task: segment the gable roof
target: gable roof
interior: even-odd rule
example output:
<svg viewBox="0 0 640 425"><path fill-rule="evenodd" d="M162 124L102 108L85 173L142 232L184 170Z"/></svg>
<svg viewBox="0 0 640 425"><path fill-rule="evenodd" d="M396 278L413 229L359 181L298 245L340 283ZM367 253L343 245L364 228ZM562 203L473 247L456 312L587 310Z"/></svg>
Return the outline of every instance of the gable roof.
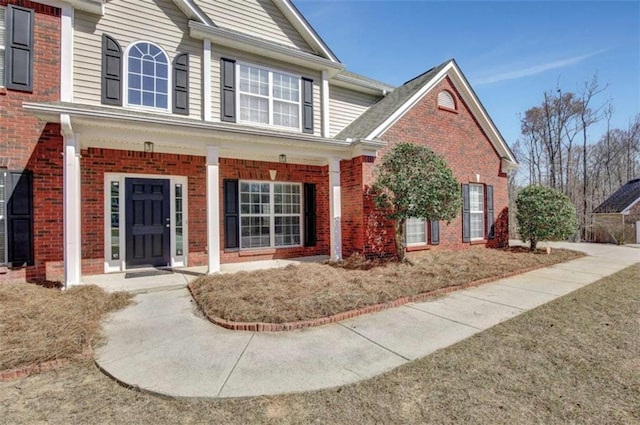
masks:
<svg viewBox="0 0 640 425"><path fill-rule="evenodd" d="M513 153L474 92L469 83L456 64L455 60L451 59L407 82L393 91L370 108L337 135L338 138L355 138L369 140L379 137L394 124L432 89L445 78L449 77L494 147L503 160L503 168L514 168L519 165Z"/></svg>
<svg viewBox="0 0 640 425"><path fill-rule="evenodd" d="M207 26L216 26L211 20L197 4L192 0L172 0L176 5L187 17L191 19L199 22Z"/></svg>
<svg viewBox="0 0 640 425"><path fill-rule="evenodd" d="M594 210L594 213L623 213L634 205L640 201L640 177L629 181L610 196Z"/></svg>

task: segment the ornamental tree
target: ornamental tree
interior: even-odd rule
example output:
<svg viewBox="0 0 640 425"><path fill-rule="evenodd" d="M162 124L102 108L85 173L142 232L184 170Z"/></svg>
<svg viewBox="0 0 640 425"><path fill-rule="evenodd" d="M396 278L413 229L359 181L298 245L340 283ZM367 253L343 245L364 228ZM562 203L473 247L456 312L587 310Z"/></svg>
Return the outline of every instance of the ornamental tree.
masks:
<svg viewBox="0 0 640 425"><path fill-rule="evenodd" d="M399 143L383 157L377 169L377 177L373 187L375 195L374 200L377 206L385 212L387 217L394 222L396 252L399 260L404 262L405 254L404 245L405 223L408 218L423 218L428 221L441 220L449 222L456 217L461 209L461 200L460 187L451 170L443 159L428 148L410 143Z"/></svg>
<svg viewBox="0 0 640 425"><path fill-rule="evenodd" d="M518 195L516 201L516 215L518 231L523 242L530 241L530 250L535 251L538 241L564 240L576 232L577 228L576 210L569 198L557 190L547 187L536 185L525 187Z"/></svg>

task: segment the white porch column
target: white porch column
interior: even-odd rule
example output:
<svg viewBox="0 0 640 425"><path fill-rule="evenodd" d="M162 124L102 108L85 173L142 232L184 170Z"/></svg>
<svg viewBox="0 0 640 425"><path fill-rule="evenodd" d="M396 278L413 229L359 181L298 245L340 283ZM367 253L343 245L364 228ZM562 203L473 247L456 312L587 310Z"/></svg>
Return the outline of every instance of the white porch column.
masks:
<svg viewBox="0 0 640 425"><path fill-rule="evenodd" d="M63 188L64 226L64 255L65 287L81 284L81 205L80 150L79 135L73 132L69 115L63 113L60 118L62 133L64 140Z"/></svg>
<svg viewBox="0 0 640 425"><path fill-rule="evenodd" d="M330 200L330 233L331 255L331 259L336 260L342 259L342 254L341 219L341 197L340 174L340 159L336 158L329 158L329 178Z"/></svg>
<svg viewBox="0 0 640 425"><path fill-rule="evenodd" d="M207 219L207 239L208 261L208 274L220 272L220 230L219 207L219 148L216 146L207 146L207 154L206 177L207 178L206 191Z"/></svg>

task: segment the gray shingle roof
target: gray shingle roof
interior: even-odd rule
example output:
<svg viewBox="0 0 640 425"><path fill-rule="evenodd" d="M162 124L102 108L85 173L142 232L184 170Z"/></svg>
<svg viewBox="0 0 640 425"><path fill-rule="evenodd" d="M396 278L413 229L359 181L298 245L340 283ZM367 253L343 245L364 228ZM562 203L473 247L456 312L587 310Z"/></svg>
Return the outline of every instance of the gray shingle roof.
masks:
<svg viewBox="0 0 640 425"><path fill-rule="evenodd" d="M595 209L593 213L619 213L623 211L640 198L640 178L637 178L628 182L614 193Z"/></svg>
<svg viewBox="0 0 640 425"><path fill-rule="evenodd" d="M381 99L335 136L340 139L355 138L363 138L367 136L376 128L386 120L450 62L450 60L422 74L407 82L390 93L385 97Z"/></svg>

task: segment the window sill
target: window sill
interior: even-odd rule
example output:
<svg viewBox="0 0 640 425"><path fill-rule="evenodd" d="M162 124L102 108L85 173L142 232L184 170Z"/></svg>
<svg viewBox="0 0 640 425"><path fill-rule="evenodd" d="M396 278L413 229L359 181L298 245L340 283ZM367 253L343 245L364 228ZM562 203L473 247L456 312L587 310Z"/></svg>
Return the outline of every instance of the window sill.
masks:
<svg viewBox="0 0 640 425"><path fill-rule="evenodd" d="M4 87L0 87L0 95L5 96L3 95L7 95L7 89Z"/></svg>
<svg viewBox="0 0 640 425"><path fill-rule="evenodd" d="M438 109L441 110L449 112L456 114L460 113L455 109L453 109L441 106L438 106Z"/></svg>
<svg viewBox="0 0 640 425"><path fill-rule="evenodd" d="M250 249L242 250L242 249L238 251L240 257L250 256L265 255L269 255L277 253L275 248L260 248L258 249Z"/></svg>
<svg viewBox="0 0 640 425"><path fill-rule="evenodd" d="M470 245L477 245L486 244L488 241L485 239L480 239L476 240L472 240L470 241Z"/></svg>
<svg viewBox="0 0 640 425"><path fill-rule="evenodd" d="M0 274L7 274L8 272L8 268L5 266L0 266Z"/></svg>
<svg viewBox="0 0 640 425"><path fill-rule="evenodd" d="M406 248L406 252L410 252L419 251L429 250L431 248L429 245L425 244L423 245L407 246Z"/></svg>

